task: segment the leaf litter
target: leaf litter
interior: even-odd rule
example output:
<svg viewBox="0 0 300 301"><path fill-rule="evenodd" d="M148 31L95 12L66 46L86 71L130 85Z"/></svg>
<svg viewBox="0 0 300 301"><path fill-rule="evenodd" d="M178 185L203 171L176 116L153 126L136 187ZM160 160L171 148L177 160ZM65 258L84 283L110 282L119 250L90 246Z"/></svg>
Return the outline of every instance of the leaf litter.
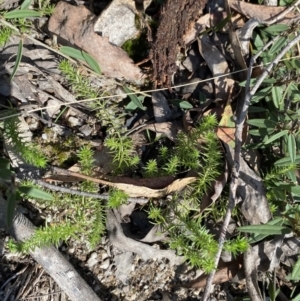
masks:
<svg viewBox="0 0 300 301"><path fill-rule="evenodd" d="M256 17L268 21L283 11L283 7L271 7L229 0L227 4L231 10L220 12L213 10L209 13L204 8L206 2L201 2L195 8L190 1L166 1L165 5L159 5L155 2L143 6L149 16L159 15L157 32L149 52L152 67L147 64L138 67L120 46L129 39L140 34L134 19L141 14L135 9L140 2L114 0L98 18L85 7L59 2L49 20L48 29L52 36L57 36L59 45L72 46L85 51L95 59L101 68L102 77L89 72L83 64L81 72L91 77L91 82L98 83L92 87L116 97L107 101L109 107L114 101L119 107L123 106L124 97L119 94L128 94L127 83L141 86L152 68L154 85L169 88L173 85L187 84L196 87L192 80L199 77L214 83L211 98L201 103L191 92L188 101L195 109L202 108L195 119L193 110L186 112L172 101L181 97L172 91L151 93L151 105L147 101L136 108L146 108L130 113L133 120L144 120L142 126L134 124L130 130L134 142L143 141L143 145L135 145L143 156L151 157L151 152L158 153L154 148L149 150L149 146L158 142L151 142L150 133L172 145L180 132L188 131L209 112L215 112L220 123L217 130L218 137L223 141L226 166L220 177L212 181L210 190L203 197L198 212L204 212L219 200L226 187L234 162L234 98L240 97L234 76L227 74L237 70L234 57L241 68L247 66L250 39L253 30L245 20ZM82 274L91 273L108 288L103 290L92 284L93 280L88 281L100 298L112 300L160 300L174 296L179 300L200 299L199 291L187 292L179 287L205 287L206 275L196 277L201 271L182 265L183 258L166 249L167 232L162 233L159 227L149 227L142 239L131 239L138 234L125 224L146 231L140 224L144 217L140 215L134 222L134 212L148 212L134 203L127 208L127 213L109 210L107 214L107 227L109 242L103 239L93 257L84 244L79 244L73 239L63 248L73 259L74 263L80 261L88 268L80 269ZM11 96L10 103L22 111L23 123L30 125L30 120L35 120L27 130L32 141L44 130L44 140L51 136L62 141L74 131L82 140L92 141L100 157L106 130L110 123L101 125L102 120L93 116L94 110L84 103L76 104L78 98L67 84L57 66L58 56L49 50L40 47L33 42L25 39L22 61L12 82L10 91L2 92L6 96ZM44 180L56 182L70 180L76 187L76 179L87 180L101 185L102 189L108 186L117 188L125 192L131 197L143 197L159 207L170 194L183 194L197 178L192 170L185 175L164 177L138 178L114 174L114 167L108 155L101 164L106 166L96 173L100 164L94 166L94 176L81 175L80 170L66 172L68 176L56 175L47 176ZM216 285L229 281L239 283L246 277L247 287L252 300L262 300L257 285L257 272L276 269L290 260L296 260L291 241L298 247L299 243L296 238L276 237L271 241L264 241L245 252L243 263L240 258L224 263L220 262L214 281ZM265 224L272 218L261 177L254 172L241 157L240 176L238 187L238 201L242 219L250 224ZM19 39L13 37L2 50L2 61L6 68L2 70L0 82L1 86L7 85L7 75L11 75L14 64L13 59ZM190 48L194 50L193 54L198 58L189 70L181 63ZM34 204L43 215L56 216L50 209ZM291 12L282 19L283 24L294 20L297 15ZM75 159L77 144L64 155ZM121 271L122 260L116 260L122 254L126 255L127 266ZM220 30L215 30L218 23L231 15ZM28 112L40 105L43 111L32 114ZM222 286L216 286L214 294L222 294ZM72 170L72 164L62 161L66 169ZM152 40L153 32L148 28L148 42ZM139 285L137 280L146 271L148 278L142 277ZM231 44L231 60L226 44ZM120 108L110 113L114 115L120 114ZM12 150L7 153L13 161L14 154ZM126 81L123 91L119 81ZM183 271L176 273L173 264ZM158 276L152 273L162 267ZM39 286L39 293L45 288L44 284ZM143 262L141 269L137 266L142 258ZM143 242L157 243L154 247ZM107 22L117 16L116 22ZM246 33L249 38L241 42ZM114 263L118 273L114 276ZM208 28L213 34L204 33ZM135 294L133 290L138 290L140 295ZM241 28L239 36L236 27ZM240 272L239 280L234 278ZM141 18L141 22L147 22L145 18ZM99 261L99 266L91 263ZM136 269L136 274L129 272ZM82 129L87 125L88 131ZM116 93L120 87L122 92ZM21 273L20 279L26 275ZM148 125L145 120L152 122ZM117 280L122 284L116 285Z"/></svg>

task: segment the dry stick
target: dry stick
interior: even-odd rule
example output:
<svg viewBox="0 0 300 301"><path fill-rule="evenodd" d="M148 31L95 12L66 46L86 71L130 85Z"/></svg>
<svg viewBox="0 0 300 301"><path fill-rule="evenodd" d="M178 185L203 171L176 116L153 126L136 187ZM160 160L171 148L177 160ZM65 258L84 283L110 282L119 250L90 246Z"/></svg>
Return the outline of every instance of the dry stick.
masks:
<svg viewBox="0 0 300 301"><path fill-rule="evenodd" d="M300 0L297 1L282 12L278 15L277 16L272 18L272 20L268 21L264 21L260 23L266 25L271 25L277 22L282 19L283 19L284 16L290 12L300 4Z"/></svg>
<svg viewBox="0 0 300 301"><path fill-rule="evenodd" d="M85 192L79 191L72 189L54 185L45 182L41 180L31 180L35 183L50 190L56 191L64 193L77 195L85 197L89 197L93 198L98 199L108 200L109 196L108 195L92 193ZM126 200L129 202L134 203L144 204L148 203L149 200L145 198L136 198L130 197Z"/></svg>
<svg viewBox="0 0 300 301"><path fill-rule="evenodd" d="M215 258L215 268L218 265L220 258L228 226L231 218L232 210L234 209L236 201L236 192L238 185L239 172L240 162L240 157L242 141L242 135L243 127L248 111L251 99L258 89L263 81L267 76L275 65L277 65L281 58L295 45L300 41L300 34L298 34L293 40L288 43L277 56L269 65L258 79L256 83L250 91L250 82L253 65L255 62L256 57L251 58L250 66L248 70L247 82L246 87L246 94L242 108L239 116L237 116L236 124L235 141L235 146L234 165L232 173L232 179L230 185L230 191L229 202L228 206L222 227L218 243L218 251ZM203 301L206 301L208 298L210 293L213 280L216 270L213 270L207 279L206 285L203 298Z"/></svg>

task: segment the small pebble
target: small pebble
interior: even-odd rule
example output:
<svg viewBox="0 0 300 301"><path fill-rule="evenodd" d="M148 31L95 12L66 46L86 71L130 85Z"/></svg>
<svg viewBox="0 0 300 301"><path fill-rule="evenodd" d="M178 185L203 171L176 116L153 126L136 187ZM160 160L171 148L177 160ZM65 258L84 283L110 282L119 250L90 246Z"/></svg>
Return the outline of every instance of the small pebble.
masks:
<svg viewBox="0 0 300 301"><path fill-rule="evenodd" d="M105 260L104 260L100 266L101 269L105 269L106 270L110 265L110 261L111 260L107 259Z"/></svg>
<svg viewBox="0 0 300 301"><path fill-rule="evenodd" d="M83 135L88 136L92 133L93 130L92 127L91 127L88 125L84 125L80 127L79 130Z"/></svg>
<svg viewBox="0 0 300 301"><path fill-rule="evenodd" d="M87 266L91 268L92 267L98 263L97 253L95 252L93 252L90 256L90 257L87 262Z"/></svg>

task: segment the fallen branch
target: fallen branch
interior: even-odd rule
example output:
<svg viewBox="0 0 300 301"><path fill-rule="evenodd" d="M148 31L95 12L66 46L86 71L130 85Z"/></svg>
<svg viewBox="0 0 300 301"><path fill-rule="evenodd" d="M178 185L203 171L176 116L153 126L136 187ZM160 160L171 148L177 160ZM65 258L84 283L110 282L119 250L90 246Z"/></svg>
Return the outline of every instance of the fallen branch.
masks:
<svg viewBox="0 0 300 301"><path fill-rule="evenodd" d="M30 254L56 282L72 301L102 301L91 288L85 282L74 268L56 248L52 246L48 247L40 248L35 248ZM16 213L14 217L12 226L10 229L6 229L6 223L7 201L0 196L0 228L5 228L10 235L18 241L23 241L29 238L34 234L35 228L31 222L21 213Z"/></svg>
<svg viewBox="0 0 300 301"><path fill-rule="evenodd" d="M35 183L43 187L53 191L58 191L58 192L70 194L77 195L85 197L91 197L91 198L107 200L109 199L109 195L99 194L95 193L91 193L79 191L72 189L54 185L45 182L41 180L31 180ZM133 203L145 204L148 203L149 199L145 198L137 198L129 197L127 200L128 202Z"/></svg>

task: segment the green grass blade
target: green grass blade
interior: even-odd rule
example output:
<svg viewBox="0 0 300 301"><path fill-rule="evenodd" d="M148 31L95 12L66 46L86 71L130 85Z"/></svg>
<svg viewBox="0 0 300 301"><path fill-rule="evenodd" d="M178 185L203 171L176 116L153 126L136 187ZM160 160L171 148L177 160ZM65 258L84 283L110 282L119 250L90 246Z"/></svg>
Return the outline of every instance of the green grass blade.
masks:
<svg viewBox="0 0 300 301"><path fill-rule="evenodd" d="M288 157L285 157L276 161L274 165L279 167L282 166L288 166L292 164L290 156L286 156ZM294 164L299 164L300 162L300 155L296 155L295 158Z"/></svg>
<svg viewBox="0 0 300 301"><path fill-rule="evenodd" d="M291 229L287 227L283 226L279 226L267 224L263 225L255 225L239 227L237 231L244 232L257 234L266 235L277 235L286 234L291 232Z"/></svg>
<svg viewBox="0 0 300 301"><path fill-rule="evenodd" d="M295 136L292 134L291 133L288 137L288 150L290 158L292 163L295 163L296 157L296 143Z"/></svg>
<svg viewBox="0 0 300 301"><path fill-rule="evenodd" d="M132 91L128 88L125 86L123 86L123 90L124 88L125 92L129 94L128 96L129 96L131 100L136 106L142 110L146 110L146 109L142 104L138 97L134 94L132 94Z"/></svg>
<svg viewBox="0 0 300 301"><path fill-rule="evenodd" d="M268 144L280 138L285 135L290 131L288 130L284 130L282 131L277 133L273 135L268 139L266 139L268 140L264 142L264 144Z"/></svg>
<svg viewBox="0 0 300 301"><path fill-rule="evenodd" d="M21 8L20 6L21 10L27 10L29 7L32 1L33 0L24 0L24 1L21 6Z"/></svg>
<svg viewBox="0 0 300 301"><path fill-rule="evenodd" d="M34 17L41 17L41 13L33 10L22 10L16 9L18 10L14 10L3 14L4 19L18 19Z"/></svg>
<svg viewBox="0 0 300 301"><path fill-rule="evenodd" d="M252 244L262 240L266 237L268 236L268 234L264 234L256 233L250 238L249 243ZM278 218L274 218L274 219L268 222L268 225L271 225L282 226L283 222L283 219L279 217Z"/></svg>
<svg viewBox="0 0 300 301"><path fill-rule="evenodd" d="M63 46L61 48L60 46L60 51L64 54L70 57L80 60L85 61L84 57L83 56L82 51L74 48L73 47Z"/></svg>
<svg viewBox="0 0 300 301"><path fill-rule="evenodd" d="M34 187L26 186L22 186L18 188L21 193L27 194L26 195L33 198L45 200L49 201L53 200L53 196L50 194L44 191Z"/></svg>
<svg viewBox="0 0 300 301"><path fill-rule="evenodd" d="M90 55L87 53L83 51L82 52L82 56L83 56L85 61L89 66L92 70L99 74L101 74L101 70L99 65L97 61Z"/></svg>
<svg viewBox="0 0 300 301"><path fill-rule="evenodd" d="M299 280L300 278L300 260L299 258L293 268L291 276L291 280Z"/></svg>
<svg viewBox="0 0 300 301"><path fill-rule="evenodd" d="M20 64L22 58L23 46L23 41L21 38L18 46L18 48L16 61L14 67L14 68L10 77L10 81L12 81L17 71Z"/></svg>

